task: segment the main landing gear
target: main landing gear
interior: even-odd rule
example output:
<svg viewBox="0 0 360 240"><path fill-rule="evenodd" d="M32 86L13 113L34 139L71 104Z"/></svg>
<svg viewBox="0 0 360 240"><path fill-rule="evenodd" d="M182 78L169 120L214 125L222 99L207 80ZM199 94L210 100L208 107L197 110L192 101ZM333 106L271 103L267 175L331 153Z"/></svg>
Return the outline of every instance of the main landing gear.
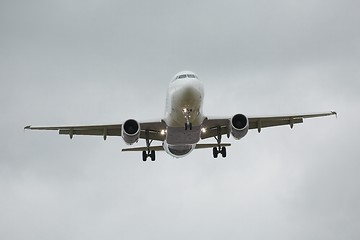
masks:
<svg viewBox="0 0 360 240"><path fill-rule="evenodd" d="M149 132L147 131L145 132L146 136L146 141L147 151L143 151L142 153L143 161L147 161L147 158L150 157L151 161L155 161L155 150L150 150L150 146L152 142L152 139L150 142L149 137Z"/></svg>
<svg viewBox="0 0 360 240"><path fill-rule="evenodd" d="M218 136L213 137L217 140L218 147L213 147L213 157L216 158L217 158L219 153L221 154L223 158L225 158L227 154L226 152L226 148L225 146L221 146L221 140L222 136L221 134L221 130L222 129L218 128Z"/></svg>
<svg viewBox="0 0 360 240"><path fill-rule="evenodd" d="M150 157L151 161L155 161L155 151L153 150L149 151L144 151L142 152L143 160L143 161L147 161L147 158Z"/></svg>
<svg viewBox="0 0 360 240"><path fill-rule="evenodd" d="M226 156L226 148L225 146L223 147L217 147L219 148L215 147L213 149L213 157L216 158L217 158L219 153L221 153L222 157L225 158Z"/></svg>

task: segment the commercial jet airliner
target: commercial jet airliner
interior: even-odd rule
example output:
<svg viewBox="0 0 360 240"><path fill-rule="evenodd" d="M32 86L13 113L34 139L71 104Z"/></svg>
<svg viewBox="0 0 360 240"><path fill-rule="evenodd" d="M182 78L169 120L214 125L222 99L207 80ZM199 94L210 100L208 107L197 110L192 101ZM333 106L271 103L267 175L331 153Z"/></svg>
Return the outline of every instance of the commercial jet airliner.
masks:
<svg viewBox="0 0 360 240"><path fill-rule="evenodd" d="M67 134L72 139L74 135L91 135L102 136L105 141L108 136L121 136L126 144L130 145L136 143L140 139L144 139L146 143L146 147L141 147L122 149L122 151L141 151L143 162L150 158L153 162L155 159L155 151L165 151L173 157L183 157L189 154L195 149L208 148L212 148L213 156L216 159L220 153L225 159L226 155L226 147L231 145L228 143L222 143L222 136L225 135L229 138L231 134L237 140L242 138L247 134L249 129L257 129L259 133L263 128L284 125L289 125L292 129L294 124L303 123L303 118L310 118L336 115L336 112L332 111L313 114L248 117L240 113L234 115L227 118L208 118L203 113L203 109L204 92L203 83L195 73L188 71L178 72L171 81L167 93L165 115L163 119L155 122L139 122L134 119L129 119L121 124L78 126L56 126L46 127L26 126L25 129L38 130L58 130L60 134ZM215 138L216 143L212 144L201 144L199 140ZM162 142L162 144L157 146L151 145L154 140Z"/></svg>

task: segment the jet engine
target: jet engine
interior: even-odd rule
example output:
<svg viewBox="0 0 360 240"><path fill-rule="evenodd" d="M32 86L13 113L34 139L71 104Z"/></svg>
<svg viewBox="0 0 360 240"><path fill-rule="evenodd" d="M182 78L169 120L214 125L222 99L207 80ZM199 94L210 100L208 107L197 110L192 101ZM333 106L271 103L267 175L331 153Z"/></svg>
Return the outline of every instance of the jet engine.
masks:
<svg viewBox="0 0 360 240"><path fill-rule="evenodd" d="M249 129L249 123L248 119L245 115L241 114L237 114L231 118L231 133L234 138L238 140L244 137L247 133Z"/></svg>
<svg viewBox="0 0 360 240"><path fill-rule="evenodd" d="M130 120L126 120L122 125L122 136L125 142L126 143L130 145L137 142L140 136L140 125L137 121L133 119L128 119Z"/></svg>

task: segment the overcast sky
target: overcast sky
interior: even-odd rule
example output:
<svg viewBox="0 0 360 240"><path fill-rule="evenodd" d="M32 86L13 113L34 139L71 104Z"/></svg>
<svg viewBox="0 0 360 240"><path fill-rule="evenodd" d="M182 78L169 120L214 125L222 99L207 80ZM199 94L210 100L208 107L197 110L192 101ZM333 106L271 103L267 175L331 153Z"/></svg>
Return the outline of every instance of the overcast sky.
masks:
<svg viewBox="0 0 360 240"><path fill-rule="evenodd" d="M140 1L82 0L44 1L4 0L0 2L0 130L0 239L220 239L360 239L360 151L359 147L360 59L360 2L353 0L197 1ZM211 116L231 116L237 113L251 115L305 113L336 110L340 116L308 120L292 129L286 126L263 130L260 134L252 130L240 142L229 138L228 158L213 159L211 150L197 150L186 158L176 159L160 151L155 162L142 162L141 153L120 153L125 146L121 138L77 137L72 140L55 132L23 132L24 125L108 124L121 123L130 117L142 121L163 118L166 89L171 78L180 70L193 70L205 82L204 114Z"/></svg>

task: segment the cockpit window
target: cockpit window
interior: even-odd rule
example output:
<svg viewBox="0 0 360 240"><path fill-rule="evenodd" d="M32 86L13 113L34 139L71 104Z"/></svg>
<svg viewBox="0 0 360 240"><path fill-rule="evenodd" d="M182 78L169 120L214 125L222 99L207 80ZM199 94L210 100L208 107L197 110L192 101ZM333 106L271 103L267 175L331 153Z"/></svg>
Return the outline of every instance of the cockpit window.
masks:
<svg viewBox="0 0 360 240"><path fill-rule="evenodd" d="M177 80L178 79L193 78L199 79L198 78L195 74L182 74L177 76L176 77L173 81Z"/></svg>

